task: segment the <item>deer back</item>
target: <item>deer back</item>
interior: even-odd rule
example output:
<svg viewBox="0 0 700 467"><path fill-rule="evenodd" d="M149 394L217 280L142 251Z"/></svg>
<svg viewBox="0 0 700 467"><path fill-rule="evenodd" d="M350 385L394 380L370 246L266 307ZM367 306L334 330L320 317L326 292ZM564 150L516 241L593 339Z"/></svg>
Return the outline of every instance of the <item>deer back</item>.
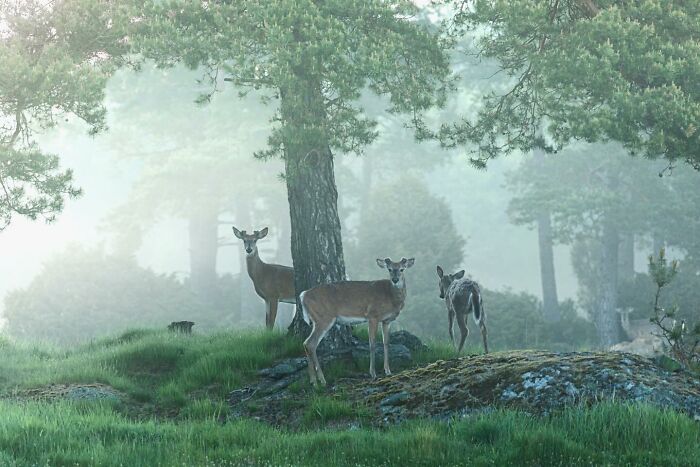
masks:
<svg viewBox="0 0 700 467"><path fill-rule="evenodd" d="M305 292L303 298L303 304L310 318L316 322L324 319L328 320L343 317L363 320L374 319L381 321L394 318L398 315L404 305L406 293L405 288L395 288L389 280L379 280L377 281L347 281L320 285Z"/></svg>
<svg viewBox="0 0 700 467"><path fill-rule="evenodd" d="M477 283L467 278L461 278L453 281L446 293L446 303L449 309L450 309L457 313L467 313L469 306L469 299L470 295L476 295L477 298L480 293L479 287Z"/></svg>

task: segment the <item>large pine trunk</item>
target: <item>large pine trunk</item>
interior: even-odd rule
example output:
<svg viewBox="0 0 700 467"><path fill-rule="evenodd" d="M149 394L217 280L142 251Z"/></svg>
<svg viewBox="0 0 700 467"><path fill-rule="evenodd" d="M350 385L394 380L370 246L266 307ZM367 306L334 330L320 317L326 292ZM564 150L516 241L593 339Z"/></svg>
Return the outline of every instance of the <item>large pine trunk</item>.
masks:
<svg viewBox="0 0 700 467"><path fill-rule="evenodd" d="M609 215L603 221L603 227L601 257L601 281L600 294L598 302L598 313L596 324L600 345L606 349L621 341L621 327L620 320L617 310L617 303L618 271L620 234L613 220Z"/></svg>
<svg viewBox="0 0 700 467"><path fill-rule="evenodd" d="M217 302L218 294L217 266L218 240L218 211L201 208L191 212L189 218L190 269L190 281L192 290L203 304L212 305Z"/></svg>
<svg viewBox="0 0 700 467"><path fill-rule="evenodd" d="M284 142L285 174L291 220L291 250L297 299L296 312L289 329L290 333L305 338L311 330L304 320L298 297L299 293L320 284L345 280L345 267L337 202L338 195L335 182L333 157L324 128L325 114L320 87L306 80L297 79L287 89L281 90L281 110L286 138ZM348 345L352 340L349 326L336 326L324 339L319 351L328 351Z"/></svg>

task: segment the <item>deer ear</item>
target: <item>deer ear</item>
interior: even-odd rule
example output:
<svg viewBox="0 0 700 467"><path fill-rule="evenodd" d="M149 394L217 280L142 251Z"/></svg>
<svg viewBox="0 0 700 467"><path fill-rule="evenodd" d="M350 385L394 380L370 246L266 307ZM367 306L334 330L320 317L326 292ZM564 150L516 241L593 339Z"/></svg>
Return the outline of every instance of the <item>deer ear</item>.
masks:
<svg viewBox="0 0 700 467"><path fill-rule="evenodd" d="M268 227L266 227L260 231L257 235L257 238L260 239L261 239L267 236L268 232Z"/></svg>
<svg viewBox="0 0 700 467"><path fill-rule="evenodd" d="M462 270L454 274L454 278L457 279L461 279L464 275L465 274L465 270Z"/></svg>
<svg viewBox="0 0 700 467"><path fill-rule="evenodd" d="M415 262L415 258L412 258L408 259L402 258L402 259L401 263L403 264L405 268L409 268L413 266Z"/></svg>
<svg viewBox="0 0 700 467"><path fill-rule="evenodd" d="M376 259L377 265L381 268L386 268L386 263L384 259Z"/></svg>
<svg viewBox="0 0 700 467"><path fill-rule="evenodd" d="M232 228L234 234L237 238L242 239L242 234L234 225Z"/></svg>
<svg viewBox="0 0 700 467"><path fill-rule="evenodd" d="M437 268L437 274L439 278L442 278L444 276L444 272L442 268L438 265Z"/></svg>

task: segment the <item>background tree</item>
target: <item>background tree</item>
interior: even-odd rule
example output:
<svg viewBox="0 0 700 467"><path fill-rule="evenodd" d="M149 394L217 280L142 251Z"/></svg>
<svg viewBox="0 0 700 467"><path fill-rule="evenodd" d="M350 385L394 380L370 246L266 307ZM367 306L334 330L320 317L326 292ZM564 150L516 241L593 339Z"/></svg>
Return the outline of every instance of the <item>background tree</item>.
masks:
<svg viewBox="0 0 700 467"><path fill-rule="evenodd" d="M262 224L271 226L272 238L281 239L290 232L285 196L278 175L283 169L281 164L264 167L262 162L253 160L253 152L264 147L270 111L253 94L241 100L232 95L224 96L204 108L193 101L204 88L196 83L197 73L179 67L168 70L157 70L149 66L137 73L119 73L110 84L110 102L118 102L111 114L111 127L105 141L119 146L122 162L138 164L140 175L124 205L109 216L106 226L117 235L116 242L122 254L135 254L145 234L163 219L185 219L189 241L189 283L204 306L227 306L240 319L243 303L222 303L217 270L218 253L223 246L238 250L239 266L245 277L240 283L242 289L239 298L246 300L252 291L239 241L233 238L230 225L234 221L241 229L262 228ZM273 242L265 242L260 248L269 247ZM269 262L273 256L264 256Z"/></svg>
<svg viewBox="0 0 700 467"><path fill-rule="evenodd" d="M123 33L110 21L121 14L115 3L78 0L64 0L49 2L34 0L0 0L0 230L8 226L15 214L34 219L41 217L51 221L63 208L65 198L77 196L80 192L72 183L72 172L60 170L57 156L43 153L34 139L35 132L53 126L61 119L73 117L85 122L93 135L104 128L105 109L102 105L104 84L113 70L113 62L125 52L126 46L121 40Z"/></svg>
<svg viewBox="0 0 700 467"><path fill-rule="evenodd" d="M399 323L406 328L423 336L446 338L446 313L443 302L438 298L436 267L439 263L445 270L453 272L460 268L463 256L464 240L459 236L446 203L429 192L423 181L415 177L405 176L389 181L379 183L369 196L369 206L357 233L357 242L349 251L349 270L354 279L372 280L381 277L374 259L388 257L396 260L402 257L416 257L416 262L407 278L408 296L404 310L399 319Z"/></svg>
<svg viewBox="0 0 700 467"><path fill-rule="evenodd" d="M6 296L4 305L6 322L6 332L17 338L29 340L38 340L61 344L72 344L102 336L113 335L130 328L147 327L164 329L171 321L190 319L196 320L197 330L221 329L232 323L229 310L203 309L187 284L183 284L172 275L160 275L139 266L133 257L105 254L101 249L83 249L74 245L46 262L42 271L26 288L13 291ZM234 300L235 287L226 286L221 288L229 292L228 300ZM231 277L223 277L221 282L231 281Z"/></svg>
<svg viewBox="0 0 700 467"><path fill-rule="evenodd" d="M510 178L510 185L516 194L510 204L510 212L514 223L533 224L543 210L551 211L554 240L575 245L572 258L579 280L582 302L591 313L599 332L600 344L607 347L618 342L622 337L617 308L620 262L620 247L624 239L651 233L664 214L660 207L669 201L669 190L658 176L661 166L642 159L628 159L621 148L614 146L587 145L547 158L543 163L534 159L528 161Z"/></svg>
<svg viewBox="0 0 700 467"><path fill-rule="evenodd" d="M333 167L333 151L357 152L375 137L374 122L364 116L357 102L361 92L368 89L377 94L389 96L391 111L416 114L443 101L449 68L442 45L429 31L410 20L416 8L409 1L376 2L352 1L340 2L307 0L275 2L190 2L152 3L144 13L143 32L139 41L141 52L164 66L180 61L193 68L205 66L214 78L220 72L236 85L268 89L280 98L280 107L267 150L260 153L261 157L283 156L291 222L291 244L296 290L305 290L317 284L344 279L345 271ZM299 333L305 327L298 309L293 326Z"/></svg>
<svg viewBox="0 0 700 467"><path fill-rule="evenodd" d="M453 24L458 34L466 29L477 28L483 32L476 43L480 56L497 60L503 72L513 80L507 92L488 94L476 119L443 126L440 136L448 146L469 141L475 143L477 165L502 153L517 150L528 151L545 143L538 133L542 127L555 148L561 148L571 140L600 141L613 140L622 143L626 150L652 158L663 157L669 161L686 161L700 167L700 132L697 127L700 110L700 70L695 66L700 49L700 3L677 0L655 0L640 2L621 2L610 0L565 0L550 2L534 0L494 0L472 1L448 1L458 8Z"/></svg>

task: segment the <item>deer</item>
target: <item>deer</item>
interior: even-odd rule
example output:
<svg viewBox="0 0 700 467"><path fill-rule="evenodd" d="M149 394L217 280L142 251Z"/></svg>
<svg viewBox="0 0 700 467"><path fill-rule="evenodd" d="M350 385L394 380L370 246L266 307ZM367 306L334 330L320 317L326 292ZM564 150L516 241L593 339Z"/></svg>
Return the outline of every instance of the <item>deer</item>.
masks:
<svg viewBox="0 0 700 467"><path fill-rule="evenodd" d="M234 235L243 241L246 258L247 272L253 283L256 292L266 303L266 327L271 331L274 327L279 302L295 304L296 300L293 268L286 266L265 263L260 258L257 246L257 242L267 236L268 228L266 227L260 231L255 231L251 234L238 230L234 225L233 230Z"/></svg>
<svg viewBox="0 0 700 467"><path fill-rule="evenodd" d="M312 385L326 385L326 381L317 356L317 347L330 329L336 324L356 324L368 322L369 331L370 363L369 373L372 378L376 378L374 354L376 337L379 323L382 323L382 338L384 350L384 370L386 375L391 375L389 364L389 337L390 325L399 315L404 306L406 295L406 286L404 271L414 265L415 258L403 258L398 262L394 262L389 258L375 260L378 266L389 271L389 279L370 281L344 281L320 285L300 293L300 300L305 321L312 326L312 331L305 341L304 346L307 355L309 376Z"/></svg>
<svg viewBox="0 0 700 467"><path fill-rule="evenodd" d="M480 326L485 354L488 353L486 318L479 284L464 277L465 271L461 270L454 274L445 274L442 268L438 264L437 271L439 282L440 298L444 299L448 313L448 328L451 341L459 355L470 332L467 326L467 315L473 313L474 322ZM456 346L453 331L455 317L461 334L459 346Z"/></svg>

